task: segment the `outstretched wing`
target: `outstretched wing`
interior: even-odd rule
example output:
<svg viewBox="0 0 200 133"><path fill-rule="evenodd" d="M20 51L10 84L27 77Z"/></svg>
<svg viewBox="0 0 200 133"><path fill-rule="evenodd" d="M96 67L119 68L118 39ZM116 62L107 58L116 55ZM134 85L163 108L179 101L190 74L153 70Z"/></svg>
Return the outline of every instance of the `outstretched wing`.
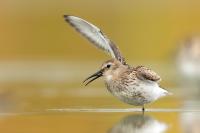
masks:
<svg viewBox="0 0 200 133"><path fill-rule="evenodd" d="M106 37L106 35L102 33L102 32L99 28L92 24L80 18L74 16L64 15L65 20L72 26L80 33L84 36L97 47L109 53L114 58L115 58L124 64L126 64L126 63L119 50L115 44L110 40Z"/></svg>
<svg viewBox="0 0 200 133"><path fill-rule="evenodd" d="M150 69L143 66L139 66L135 68L137 73L136 75L139 79L144 80L156 81L157 82L161 80L160 76L155 73L155 72Z"/></svg>

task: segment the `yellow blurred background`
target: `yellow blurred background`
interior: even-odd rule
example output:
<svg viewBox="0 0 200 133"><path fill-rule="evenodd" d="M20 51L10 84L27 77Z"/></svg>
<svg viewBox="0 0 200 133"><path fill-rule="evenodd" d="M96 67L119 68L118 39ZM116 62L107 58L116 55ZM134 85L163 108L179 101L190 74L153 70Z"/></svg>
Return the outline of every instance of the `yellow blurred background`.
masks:
<svg viewBox="0 0 200 133"><path fill-rule="evenodd" d="M162 78L162 86L175 93L175 97L171 97L161 100L149 106L157 108L178 108L183 104L182 99L176 97L180 95L175 88L181 88L177 84L177 80L180 76L176 73L175 58L177 49L180 41L189 36L199 34L200 28L200 1L194 0L171 0L165 1L155 0L147 1L125 0L121 1L111 0L103 0L99 1L95 0L59 0L55 1L43 0L1 0L0 3L0 104L0 112L43 111L49 108L88 107L106 108L115 107L127 107L132 108L132 106L122 103L110 95L108 93L102 83L98 81L94 83L89 87L82 86L82 80L90 74L96 71L102 62L110 58L109 56L94 47L85 39L70 27L64 20L63 15L74 15L82 18L96 25L112 40L118 45L122 53L130 65L145 65L156 71ZM21 133L29 131L43 132L52 132L60 130L60 132L70 131L71 132L92 132L98 128L102 128L99 132L106 131L123 116L127 114L113 114L109 117L105 117L104 113L99 115L104 117L96 119L96 114L81 114L72 113L72 115L68 114L63 119L58 115L34 115L27 118L27 116L7 117L0 120L0 126L4 132L12 132ZM157 116L159 120L164 121L171 126L168 132L181 132L181 126L179 118L179 113L174 112L168 115L158 114L153 113L153 116ZM37 123L48 123L43 126L33 126ZM63 123L70 124L71 129L66 127ZM26 122L33 121L33 125ZM28 126L22 130L24 124ZM98 124L92 128L91 124ZM76 123L82 128L78 129ZM101 126L102 122L105 125Z"/></svg>
<svg viewBox="0 0 200 133"><path fill-rule="evenodd" d="M0 56L1 60L20 59L39 59L74 60L104 60L105 55L99 52L89 45L89 43L72 30L70 26L66 24L63 18L64 13L81 17L93 23L99 27L116 43L117 43L124 55L129 61L142 60L148 61L151 60L165 60L169 59L169 56L174 50L178 41L183 38L194 33L198 33L200 29L200 25L199 8L200 2L193 0L189 1L185 0L175 0L161 1L157 0L149 1L129 1L131 0L117 1L112 0L108 1L104 0L99 1L89 0L80 1L64 0L51 1L43 0L16 0L2 0L0 3L0 13L1 17L0 22Z"/></svg>

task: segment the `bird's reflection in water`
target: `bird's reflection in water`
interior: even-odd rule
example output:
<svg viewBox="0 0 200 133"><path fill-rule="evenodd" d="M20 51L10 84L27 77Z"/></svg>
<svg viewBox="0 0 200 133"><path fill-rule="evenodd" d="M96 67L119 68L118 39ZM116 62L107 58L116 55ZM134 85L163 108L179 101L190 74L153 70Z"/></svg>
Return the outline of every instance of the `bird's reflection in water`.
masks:
<svg viewBox="0 0 200 133"><path fill-rule="evenodd" d="M137 114L135 115L130 115L125 117L113 126L108 132L109 133L162 133L166 131L168 127L166 124L159 121L147 115L141 115Z"/></svg>
<svg viewBox="0 0 200 133"><path fill-rule="evenodd" d="M181 114L180 123L181 123L182 131L184 133L199 133L200 131L200 125L199 127L200 121L200 113L198 112L185 112Z"/></svg>
<svg viewBox="0 0 200 133"><path fill-rule="evenodd" d="M197 100L191 101L193 100L187 101L184 102L184 106L181 108L184 110L192 110L194 111L181 112L180 115L180 123L182 128L182 132L185 133L200 133L200 100L199 100L195 99Z"/></svg>

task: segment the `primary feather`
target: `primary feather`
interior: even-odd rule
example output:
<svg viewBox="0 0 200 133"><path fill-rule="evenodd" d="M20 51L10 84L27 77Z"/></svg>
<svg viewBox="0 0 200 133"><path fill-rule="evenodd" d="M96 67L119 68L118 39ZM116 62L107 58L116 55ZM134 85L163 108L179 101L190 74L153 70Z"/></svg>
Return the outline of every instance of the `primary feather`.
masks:
<svg viewBox="0 0 200 133"><path fill-rule="evenodd" d="M92 24L78 17L66 15L64 15L65 20L72 26L80 33L84 36L97 47L111 54L112 57L117 59L124 64L125 64L125 61L115 44L109 39L107 38L105 34L102 33L102 32L99 28Z"/></svg>

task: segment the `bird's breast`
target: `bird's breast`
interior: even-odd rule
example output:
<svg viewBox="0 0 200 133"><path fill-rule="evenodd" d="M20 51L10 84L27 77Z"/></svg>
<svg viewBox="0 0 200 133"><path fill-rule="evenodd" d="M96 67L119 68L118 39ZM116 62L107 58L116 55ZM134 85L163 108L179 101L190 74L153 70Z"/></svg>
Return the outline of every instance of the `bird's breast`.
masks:
<svg viewBox="0 0 200 133"><path fill-rule="evenodd" d="M123 82L123 80L119 81L114 80L110 80L110 82L106 82L107 89L115 96L121 100L122 101L129 104L138 105L142 105L148 103L152 101L155 101L156 99L165 95L166 91L161 88L156 84L158 83L146 83L139 80L137 80L130 82Z"/></svg>
<svg viewBox="0 0 200 133"><path fill-rule="evenodd" d="M113 75L106 75L105 78L106 82L108 82L108 83L112 81L113 79Z"/></svg>

